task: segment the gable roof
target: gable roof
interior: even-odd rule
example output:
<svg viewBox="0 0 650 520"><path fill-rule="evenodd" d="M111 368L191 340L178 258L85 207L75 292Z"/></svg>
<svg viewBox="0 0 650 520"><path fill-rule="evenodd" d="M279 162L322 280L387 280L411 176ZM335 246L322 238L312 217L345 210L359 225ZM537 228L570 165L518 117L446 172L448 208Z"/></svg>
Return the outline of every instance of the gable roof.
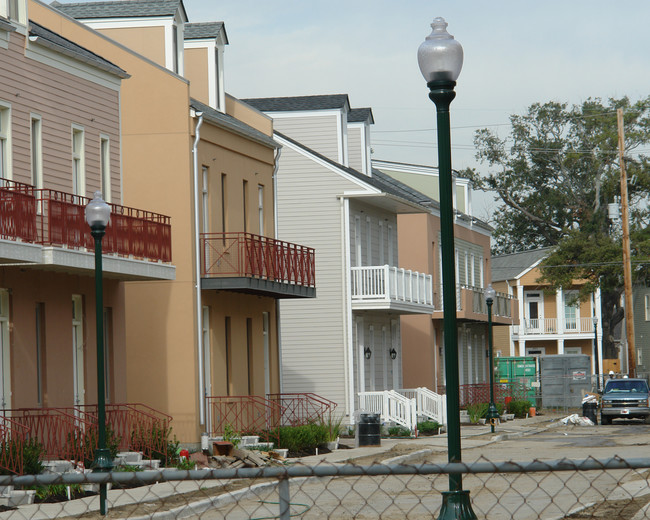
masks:
<svg viewBox="0 0 650 520"><path fill-rule="evenodd" d="M187 17L182 0L109 0L90 2L61 3L56 0L49 4L67 15L77 19L112 18L148 17L161 16L174 16L179 8L187 20Z"/></svg>
<svg viewBox="0 0 650 520"><path fill-rule="evenodd" d="M286 97L264 98L255 98L243 99L244 102L263 112L290 111L304 111L317 110L340 109L351 106L347 94L335 94L333 95L320 95L306 96Z"/></svg>
<svg viewBox="0 0 650 520"><path fill-rule="evenodd" d="M29 33L31 41L49 48L55 51L91 65L110 73L123 79L131 76L128 73L116 65L100 56L77 44L59 35L35 22L30 21Z"/></svg>
<svg viewBox="0 0 650 520"><path fill-rule="evenodd" d="M520 277L536 265L553 251L553 247L548 247L528 251L492 257L491 265L492 281L502 281L516 279Z"/></svg>
<svg viewBox="0 0 650 520"><path fill-rule="evenodd" d="M369 124L374 124L374 120L371 108L356 108L350 110L347 118L349 123L358 122L369 122Z"/></svg>
<svg viewBox="0 0 650 520"><path fill-rule="evenodd" d="M224 22L200 22L198 23L188 23L184 24L184 40L195 39L217 39L221 33L226 44L229 44L225 28Z"/></svg>
<svg viewBox="0 0 650 520"><path fill-rule="evenodd" d="M205 120L227 129L271 148L279 148L279 146L273 138L233 117L223 113L195 99L190 99L190 107L199 112L203 112Z"/></svg>

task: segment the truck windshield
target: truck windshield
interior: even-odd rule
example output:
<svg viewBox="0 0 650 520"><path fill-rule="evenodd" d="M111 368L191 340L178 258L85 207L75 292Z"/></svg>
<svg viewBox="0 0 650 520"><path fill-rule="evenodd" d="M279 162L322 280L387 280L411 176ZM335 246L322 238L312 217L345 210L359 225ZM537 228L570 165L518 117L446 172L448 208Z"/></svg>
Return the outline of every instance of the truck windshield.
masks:
<svg viewBox="0 0 650 520"><path fill-rule="evenodd" d="M605 393L648 393L648 384L644 381L616 380L612 380L607 382L605 389Z"/></svg>

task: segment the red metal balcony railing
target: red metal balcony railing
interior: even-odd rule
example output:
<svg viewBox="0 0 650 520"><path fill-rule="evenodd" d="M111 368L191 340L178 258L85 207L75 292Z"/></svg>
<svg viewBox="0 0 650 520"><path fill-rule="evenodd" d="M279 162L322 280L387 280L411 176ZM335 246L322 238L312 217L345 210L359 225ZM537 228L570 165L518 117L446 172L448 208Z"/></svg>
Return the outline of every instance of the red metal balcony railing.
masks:
<svg viewBox="0 0 650 520"><path fill-rule="evenodd" d="M114 204L110 204L111 208L111 219L102 242L103 252L163 262L171 262L171 230L170 217L146 211ZM36 190L39 210L38 227L39 244L91 249L94 249L94 242L85 219L84 210L90 199L85 197L48 189Z"/></svg>
<svg viewBox="0 0 650 520"><path fill-rule="evenodd" d="M312 422L326 421L330 418L332 413L338 405L336 403L313 393L280 393L276 394L268 394L267 399L278 404L282 410L281 425L303 425Z"/></svg>
<svg viewBox="0 0 650 520"><path fill-rule="evenodd" d="M315 287L315 260L314 249L307 247L249 233L211 233L201 235L202 277L250 277L311 287Z"/></svg>
<svg viewBox="0 0 650 520"><path fill-rule="evenodd" d="M34 188L29 185L0 178L0 239L19 240L30 242L35 242L37 238L36 219L36 209Z"/></svg>
<svg viewBox="0 0 650 520"><path fill-rule="evenodd" d="M27 442L28 432L26 427L4 415L0 415L0 470L4 470L16 474L22 474L24 462L23 456L25 443Z"/></svg>

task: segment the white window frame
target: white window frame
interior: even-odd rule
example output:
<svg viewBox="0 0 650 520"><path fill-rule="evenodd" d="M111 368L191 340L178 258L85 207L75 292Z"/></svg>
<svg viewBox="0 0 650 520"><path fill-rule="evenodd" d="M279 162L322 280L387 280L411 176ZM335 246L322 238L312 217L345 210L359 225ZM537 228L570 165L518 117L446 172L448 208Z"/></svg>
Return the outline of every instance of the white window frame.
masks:
<svg viewBox="0 0 650 520"><path fill-rule="evenodd" d="M366 253L367 261L367 266L373 265L372 262L372 225L370 217L366 217L366 247L367 255Z"/></svg>
<svg viewBox="0 0 650 520"><path fill-rule="evenodd" d="M0 15L12 21L20 24L25 25L25 8L26 2L23 0L0 0Z"/></svg>
<svg viewBox="0 0 650 520"><path fill-rule="evenodd" d="M582 350L581 347L574 346L566 347L565 345L564 350L564 354L572 354L570 355L582 354Z"/></svg>
<svg viewBox="0 0 650 520"><path fill-rule="evenodd" d="M379 234L379 266L385 265L384 239L384 228L383 223L381 220L378 224Z"/></svg>
<svg viewBox="0 0 650 520"><path fill-rule="evenodd" d="M12 178L12 152L11 111L11 105L0 101L0 178L11 180Z"/></svg>
<svg viewBox="0 0 650 520"><path fill-rule="evenodd" d="M0 405L3 409L7 409L11 408L11 369L10 354L11 348L10 344L9 323L10 314L9 309L9 291L6 289L0 289L0 364Z"/></svg>
<svg viewBox="0 0 650 520"><path fill-rule="evenodd" d="M393 226L389 224L388 227L388 265L392 267L394 264L394 239Z"/></svg>
<svg viewBox="0 0 650 520"><path fill-rule="evenodd" d="M580 331L580 305L578 300L574 305L568 306L567 300L577 297L577 291L563 291L563 317L564 321L563 325L565 330L574 331ZM574 315L572 318L573 321L572 326L569 326L568 310L573 308Z"/></svg>
<svg viewBox="0 0 650 520"><path fill-rule="evenodd" d="M360 267L362 264L362 254L361 231L361 220L359 216L355 216L354 221L355 229L354 227L355 253L355 257L356 255L355 262L357 267Z"/></svg>
<svg viewBox="0 0 650 520"><path fill-rule="evenodd" d="M71 149L72 171L72 192L76 195L85 196L85 132L84 128L78 125L72 125L71 130Z"/></svg>
<svg viewBox="0 0 650 520"><path fill-rule="evenodd" d="M202 233L209 233L209 168L203 164L202 169Z"/></svg>
<svg viewBox="0 0 650 520"><path fill-rule="evenodd" d="M72 332L73 364L73 398L74 406L83 405L85 401L84 355L83 340L83 300L81 295L74 294L72 297Z"/></svg>
<svg viewBox="0 0 650 520"><path fill-rule="evenodd" d="M650 294L646 294L645 297L645 321L650 321Z"/></svg>
<svg viewBox="0 0 650 520"><path fill-rule="evenodd" d="M31 113L30 119L31 171L31 184L37 189L43 189L42 147L42 118L40 115Z"/></svg>
<svg viewBox="0 0 650 520"><path fill-rule="evenodd" d="M110 137L100 133L100 170L101 188L104 200L108 203L112 202L111 178L110 145Z"/></svg>

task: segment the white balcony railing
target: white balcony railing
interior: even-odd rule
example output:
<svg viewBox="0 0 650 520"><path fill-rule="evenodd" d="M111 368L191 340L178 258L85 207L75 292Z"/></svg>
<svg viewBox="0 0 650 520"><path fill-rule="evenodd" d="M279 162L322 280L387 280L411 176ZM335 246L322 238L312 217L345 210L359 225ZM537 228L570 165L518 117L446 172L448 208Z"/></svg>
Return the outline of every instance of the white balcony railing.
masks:
<svg viewBox="0 0 650 520"><path fill-rule="evenodd" d="M377 266L352 267L351 272L351 295L353 303L358 308L376 309L387 308L395 308L420 307L419 312L433 312L433 298L432 279L431 275L405 269L385 265Z"/></svg>
<svg viewBox="0 0 650 520"><path fill-rule="evenodd" d="M594 333L594 325L591 317L583 318L565 318L523 319L521 325L514 327L513 333L516 335L532 335L583 334Z"/></svg>
<svg viewBox="0 0 650 520"><path fill-rule="evenodd" d="M378 413L382 422L391 422L397 424L414 431L417 424L416 400L408 398L393 390L385 390L387 391L364 392L359 392L359 409L367 412Z"/></svg>

